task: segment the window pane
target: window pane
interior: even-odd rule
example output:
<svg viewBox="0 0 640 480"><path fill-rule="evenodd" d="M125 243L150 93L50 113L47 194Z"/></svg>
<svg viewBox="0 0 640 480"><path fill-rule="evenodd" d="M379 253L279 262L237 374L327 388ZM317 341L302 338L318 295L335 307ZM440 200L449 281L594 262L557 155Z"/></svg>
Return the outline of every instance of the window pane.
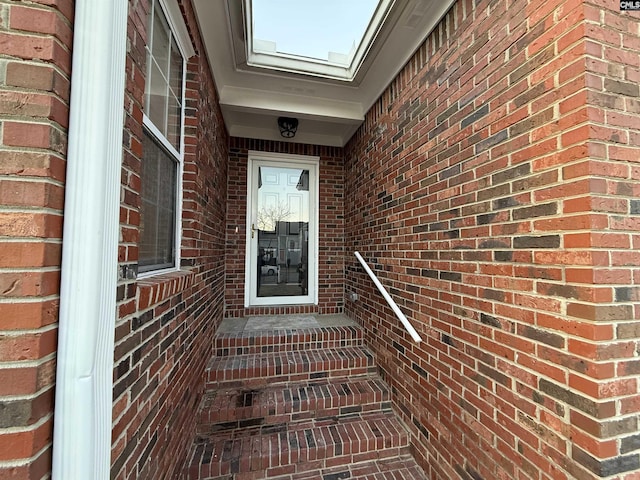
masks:
<svg viewBox="0 0 640 480"><path fill-rule="evenodd" d="M171 62L169 75L170 87L174 94L180 99L182 94L183 74L183 60L175 40L172 39L171 46Z"/></svg>
<svg viewBox="0 0 640 480"><path fill-rule="evenodd" d="M300 296L308 296L310 195L309 190L309 171L296 168L264 166L260 168L257 199L258 255L258 271L256 277L257 297Z"/></svg>
<svg viewBox="0 0 640 480"><path fill-rule="evenodd" d="M168 100L167 123L167 130L166 137L176 150L180 150L182 102L183 70L183 60L176 43L172 40L171 53L171 67L169 75L169 85L170 91Z"/></svg>
<svg viewBox="0 0 640 480"><path fill-rule="evenodd" d="M139 257L139 268L140 272L175 266L176 197L177 164L170 155L156 143L145 130L143 141L142 198Z"/></svg>
<svg viewBox="0 0 640 480"><path fill-rule="evenodd" d="M150 91L148 92L147 115L162 134L166 136L167 106L167 84L158 67L153 60L150 71Z"/></svg>
<svg viewBox="0 0 640 480"><path fill-rule="evenodd" d="M159 6L156 1L154 13L153 37L151 40L152 44L151 53L153 57L166 77L168 77L169 63L169 58L170 32L169 27Z"/></svg>
<svg viewBox="0 0 640 480"><path fill-rule="evenodd" d="M181 125L181 121L180 123L182 109L178 99L172 95L168 99L168 108L167 123L168 121L166 136L167 139L176 150L180 151Z"/></svg>
<svg viewBox="0 0 640 480"><path fill-rule="evenodd" d="M145 99L145 113L164 137L176 150L180 151L180 142L182 126L183 85L184 60L162 10L156 0L153 6L149 44L147 51L148 60Z"/></svg>
<svg viewBox="0 0 640 480"><path fill-rule="evenodd" d="M275 50L279 53L308 57L328 61L332 53L348 58L361 42L380 2L376 0L326 0L313 2L258 0L252 0L251 7L253 26L252 32L254 41L260 40L275 44Z"/></svg>

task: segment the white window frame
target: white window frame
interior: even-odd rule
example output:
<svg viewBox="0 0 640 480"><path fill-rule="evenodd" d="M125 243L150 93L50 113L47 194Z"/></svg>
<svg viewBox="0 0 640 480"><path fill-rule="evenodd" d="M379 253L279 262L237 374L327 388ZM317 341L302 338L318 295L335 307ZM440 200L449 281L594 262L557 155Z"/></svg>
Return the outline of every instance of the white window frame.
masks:
<svg viewBox="0 0 640 480"><path fill-rule="evenodd" d="M181 263L181 249L182 217L184 157L184 145L186 90L187 60L195 54L180 8L176 0L156 0L164 15L175 40L183 61L181 98L182 96L180 138L179 151L172 145L151 120L143 109L143 127L173 158L177 162L176 169L176 198L174 244L174 266L156 269L138 273L138 278L145 278L179 270ZM146 97L149 73L147 68L145 83L145 99ZM149 46L144 46L146 52Z"/></svg>

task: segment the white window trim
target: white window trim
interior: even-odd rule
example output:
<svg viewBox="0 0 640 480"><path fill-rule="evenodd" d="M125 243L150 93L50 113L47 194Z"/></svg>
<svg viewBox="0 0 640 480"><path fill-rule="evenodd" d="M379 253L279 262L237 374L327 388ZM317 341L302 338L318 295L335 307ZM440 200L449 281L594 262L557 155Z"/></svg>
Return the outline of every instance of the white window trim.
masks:
<svg viewBox="0 0 640 480"><path fill-rule="evenodd" d="M186 25L182 16L182 13L176 0L158 0L164 12L170 27L176 38L176 40L185 61L195 55L195 51Z"/></svg>
<svg viewBox="0 0 640 480"><path fill-rule="evenodd" d="M186 93L187 61L195 52L189 36L187 27L181 14L180 8L176 0L157 0L162 10L173 34L183 59L182 95L181 114L181 126L179 151L168 141L147 115L143 112L143 125L151 134L174 158L177 162L175 229L174 236L174 266L167 268L157 269L138 273L137 278L142 279L173 272L180 271L181 265L183 185L185 138L185 115Z"/></svg>
<svg viewBox="0 0 640 480"><path fill-rule="evenodd" d="M174 157L180 161L183 159L184 147L184 124L181 128L180 150L179 151L168 141L164 135L155 125L147 115L143 113L143 126L147 128L155 139ZM184 105L181 110L181 122L184 123Z"/></svg>
<svg viewBox="0 0 640 480"><path fill-rule="evenodd" d="M264 307L284 305L319 305L319 245L320 217L319 213L320 157L312 156L254 151L248 151L247 180L246 236L245 257L245 273L244 304L245 308L256 307ZM255 194L252 190L253 180L253 165L255 161L273 162L278 165L285 166L289 163L293 166L306 165L315 170L314 195L310 197L310 216L314 222L313 228L309 232L309 236L314 239L312 257L308 259L308 263L314 265L313 286L310 282L308 295L312 301L300 301L295 297L276 297L282 301L273 303L267 302L252 303L251 291L253 278L250 272L255 271L252 267L252 259L250 255L252 243L251 233L253 205L255 198Z"/></svg>

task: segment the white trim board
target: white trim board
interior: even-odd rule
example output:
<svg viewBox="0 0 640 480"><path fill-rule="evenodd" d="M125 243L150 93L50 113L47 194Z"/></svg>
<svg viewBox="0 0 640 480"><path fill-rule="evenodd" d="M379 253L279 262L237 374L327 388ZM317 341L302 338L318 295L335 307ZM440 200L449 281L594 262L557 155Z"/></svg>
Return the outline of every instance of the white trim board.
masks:
<svg viewBox="0 0 640 480"><path fill-rule="evenodd" d="M120 188L124 118L123 114L128 10L128 0L76 0L75 6L74 34L67 169L65 191L64 222L58 345L52 476L53 480L106 480L110 478L111 450L114 331L115 327L119 226Z"/></svg>

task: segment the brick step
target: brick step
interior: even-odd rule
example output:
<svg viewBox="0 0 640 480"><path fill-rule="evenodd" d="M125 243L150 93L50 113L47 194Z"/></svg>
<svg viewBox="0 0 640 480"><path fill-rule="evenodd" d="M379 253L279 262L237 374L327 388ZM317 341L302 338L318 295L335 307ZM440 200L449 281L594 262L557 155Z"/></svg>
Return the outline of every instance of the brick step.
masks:
<svg viewBox="0 0 640 480"><path fill-rule="evenodd" d="M361 346L363 342L363 333L361 328L352 326L334 326L329 327L285 329L262 331L248 331L233 333L217 333L214 342L214 356L245 355L250 354L284 352L304 350L335 348L353 346Z"/></svg>
<svg viewBox="0 0 640 480"><path fill-rule="evenodd" d="M338 480L342 479L379 480L422 480L426 478L409 454L408 434L403 424L392 412L388 387L377 374L373 356L363 344L363 332L357 325L348 325L339 318L289 318L263 317L231 321L215 335L215 355L209 362L206 377L207 391L200 406L197 435L183 478L190 480Z"/></svg>
<svg viewBox="0 0 640 480"><path fill-rule="evenodd" d="M301 382L289 385L269 386L253 389L216 389L208 391L202 400L199 412L198 434L210 434L225 430L262 425L293 422L304 419L334 417L347 414L386 410L391 408L389 391L385 383L378 377L360 377Z"/></svg>
<svg viewBox="0 0 640 480"><path fill-rule="evenodd" d="M323 350L308 350L259 354L240 355L227 357L213 357L210 361L207 369L206 378L207 388L235 387L252 388L277 383L314 380L324 378L348 377L375 373L374 359L370 352L363 346Z"/></svg>
<svg viewBox="0 0 640 480"><path fill-rule="evenodd" d="M292 423L240 429L209 436L199 437L192 450L185 478L192 480L213 479L226 476L235 480L253 480L282 476L298 474L335 468L333 479L348 478L337 476L343 471L350 471L362 463L406 456L409 452L408 436L404 426L391 411L347 415L319 420L311 419ZM298 478L323 478L303 476Z"/></svg>
<svg viewBox="0 0 640 480"><path fill-rule="evenodd" d="M409 455L392 458L335 467L275 477L270 477L269 480L340 480L344 479L359 480L428 480L423 471L417 464L413 457Z"/></svg>
<svg viewBox="0 0 640 480"><path fill-rule="evenodd" d="M356 480L428 480L423 471L417 464L412 456L406 455L394 458L362 462L354 464L307 471L272 477L268 477L269 480L341 480L345 479ZM259 472L253 472L249 474L232 474L215 477L211 477L205 480L256 480L265 478Z"/></svg>

